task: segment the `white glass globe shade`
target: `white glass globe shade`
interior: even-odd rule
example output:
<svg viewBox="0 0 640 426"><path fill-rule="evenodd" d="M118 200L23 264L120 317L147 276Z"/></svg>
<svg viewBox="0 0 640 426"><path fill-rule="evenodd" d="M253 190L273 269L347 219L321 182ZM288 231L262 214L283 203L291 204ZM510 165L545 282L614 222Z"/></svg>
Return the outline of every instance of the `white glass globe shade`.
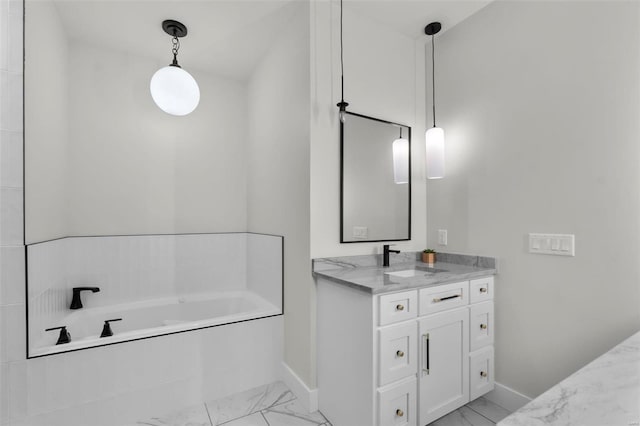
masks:
<svg viewBox="0 0 640 426"><path fill-rule="evenodd" d="M179 116L183 116L188 114L195 110L199 103L200 97L200 93L198 85L194 78L186 71L179 67L175 66L167 66L158 70L153 76L150 83L150 91L153 99L157 106L168 114Z"/></svg>
<svg viewBox="0 0 640 426"><path fill-rule="evenodd" d="M405 184L409 182L409 141L406 139L397 139L392 143L394 172L394 180L396 184Z"/></svg>
<svg viewBox="0 0 640 426"><path fill-rule="evenodd" d="M443 178L445 173L444 133L442 128L433 127L427 130L425 137L426 141L426 163L427 179L432 179Z"/></svg>

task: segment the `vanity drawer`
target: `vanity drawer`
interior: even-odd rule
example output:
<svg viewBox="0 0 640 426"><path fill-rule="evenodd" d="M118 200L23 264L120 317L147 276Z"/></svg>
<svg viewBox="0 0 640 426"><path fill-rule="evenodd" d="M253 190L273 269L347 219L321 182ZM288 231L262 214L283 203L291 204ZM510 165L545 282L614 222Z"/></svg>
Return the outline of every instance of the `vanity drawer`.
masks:
<svg viewBox="0 0 640 426"><path fill-rule="evenodd" d="M470 374L470 400L473 400L481 396L494 389L494 352L493 347L487 347L478 351L471 353L469 358L470 366L469 370Z"/></svg>
<svg viewBox="0 0 640 426"><path fill-rule="evenodd" d="M379 297L379 325L385 325L416 318L418 309L417 291L415 290L403 292L383 295Z"/></svg>
<svg viewBox="0 0 640 426"><path fill-rule="evenodd" d="M420 316L428 315L434 313L467 305L468 303L469 281L460 282L436 286L420 290L419 298L420 300Z"/></svg>
<svg viewBox="0 0 640 426"><path fill-rule="evenodd" d="M485 278L475 279L470 281L470 303L475 303L494 299L493 298L493 289L494 281L493 277L483 277Z"/></svg>
<svg viewBox="0 0 640 426"><path fill-rule="evenodd" d="M469 307L470 317L470 334L470 351L472 352L489 345L492 345L494 340L494 323L493 318L494 306L492 301L472 305Z"/></svg>
<svg viewBox="0 0 640 426"><path fill-rule="evenodd" d="M417 426L417 405L416 401L417 385L416 378L402 383L382 389L378 389L378 426Z"/></svg>
<svg viewBox="0 0 640 426"><path fill-rule="evenodd" d="M416 374L417 368L417 329L418 323L414 320L407 323L399 324L383 328L379 330L379 352L378 356L379 362L379 386L383 386L394 381Z"/></svg>

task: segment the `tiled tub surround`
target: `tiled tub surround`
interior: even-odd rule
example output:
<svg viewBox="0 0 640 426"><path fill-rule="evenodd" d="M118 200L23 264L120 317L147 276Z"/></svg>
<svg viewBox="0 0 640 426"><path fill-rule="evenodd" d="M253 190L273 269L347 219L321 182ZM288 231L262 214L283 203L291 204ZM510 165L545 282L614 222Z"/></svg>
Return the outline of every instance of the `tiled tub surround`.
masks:
<svg viewBox="0 0 640 426"><path fill-rule="evenodd" d="M245 233L209 234L67 238L28 246L29 343L31 357L90 346L105 344L268 316L282 313L282 237ZM70 310L72 287L99 286L100 292L82 292L83 309ZM72 338L72 343L56 346L57 332L44 333L44 328L67 325ZM99 339L103 321L114 318L124 318L112 325L115 336Z"/></svg>
<svg viewBox="0 0 640 426"><path fill-rule="evenodd" d="M552 426L569 425L592 426L628 426L640 424L640 332L638 332L547 391L499 423L500 426Z"/></svg>

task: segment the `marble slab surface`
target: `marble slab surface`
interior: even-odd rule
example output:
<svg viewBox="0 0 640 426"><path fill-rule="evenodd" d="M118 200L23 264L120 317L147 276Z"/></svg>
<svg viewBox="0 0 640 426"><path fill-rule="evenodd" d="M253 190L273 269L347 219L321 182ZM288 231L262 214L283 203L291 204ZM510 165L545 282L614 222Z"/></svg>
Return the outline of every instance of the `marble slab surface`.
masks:
<svg viewBox="0 0 640 426"><path fill-rule="evenodd" d="M597 426L640 426L640 331L547 391L497 424L501 426L558 426L562 425Z"/></svg>
<svg viewBox="0 0 640 426"><path fill-rule="evenodd" d="M435 264L427 264L418 260L419 253L413 252L393 254L394 259L389 267L381 267L378 256L372 255L313 259L313 272L315 276L325 278L373 294L378 294L414 288L430 286L482 277L496 274L495 258L461 255L438 254L439 258L447 261L438 260ZM414 269L419 272L413 277L397 277L386 273Z"/></svg>

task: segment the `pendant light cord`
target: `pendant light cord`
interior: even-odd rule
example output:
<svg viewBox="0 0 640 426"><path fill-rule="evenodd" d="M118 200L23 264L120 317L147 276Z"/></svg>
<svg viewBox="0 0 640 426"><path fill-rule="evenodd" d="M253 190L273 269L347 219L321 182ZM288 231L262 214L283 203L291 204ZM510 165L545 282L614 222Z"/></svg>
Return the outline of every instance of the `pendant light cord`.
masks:
<svg viewBox="0 0 640 426"><path fill-rule="evenodd" d="M344 70L343 47L343 0L340 0L340 45L341 67L341 103L344 103Z"/></svg>
<svg viewBox="0 0 640 426"><path fill-rule="evenodd" d="M435 108L435 54L434 39L434 35L432 35L432 53L432 97L433 119L433 125L434 129L436 127Z"/></svg>

